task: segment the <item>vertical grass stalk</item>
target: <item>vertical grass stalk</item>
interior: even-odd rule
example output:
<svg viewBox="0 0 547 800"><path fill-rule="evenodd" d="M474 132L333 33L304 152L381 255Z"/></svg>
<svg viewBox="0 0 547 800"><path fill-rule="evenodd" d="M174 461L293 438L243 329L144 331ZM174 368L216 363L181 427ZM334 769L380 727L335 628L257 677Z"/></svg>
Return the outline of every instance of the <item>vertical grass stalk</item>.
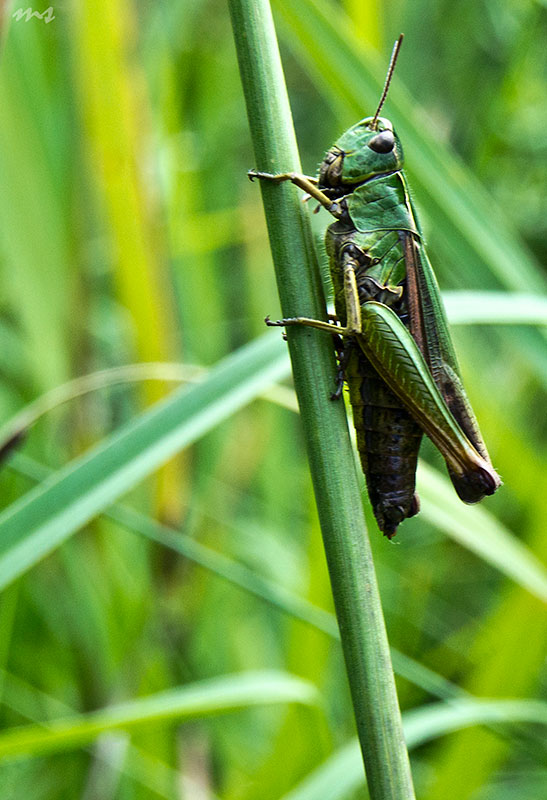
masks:
<svg viewBox="0 0 547 800"><path fill-rule="evenodd" d="M415 797L402 727L386 632L362 506L359 482L342 403L329 402L335 371L332 342L326 334L307 328L288 328L288 342L298 398L351 693L371 800L411 800ZM286 89L268 0L229 0L239 64L258 170L278 172L301 171ZM291 184L271 185L262 183L261 188L284 317L302 315L325 319L325 305L308 221L297 190Z"/></svg>

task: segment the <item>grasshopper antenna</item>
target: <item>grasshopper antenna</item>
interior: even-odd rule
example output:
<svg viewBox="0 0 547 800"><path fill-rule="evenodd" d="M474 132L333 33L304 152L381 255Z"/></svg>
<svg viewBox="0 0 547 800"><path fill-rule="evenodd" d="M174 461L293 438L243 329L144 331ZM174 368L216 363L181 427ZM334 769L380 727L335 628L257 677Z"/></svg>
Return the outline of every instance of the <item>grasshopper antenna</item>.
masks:
<svg viewBox="0 0 547 800"><path fill-rule="evenodd" d="M379 114L386 99L397 60L404 36L401 32L394 45L381 98L375 114L370 127L372 130L376 130Z"/></svg>

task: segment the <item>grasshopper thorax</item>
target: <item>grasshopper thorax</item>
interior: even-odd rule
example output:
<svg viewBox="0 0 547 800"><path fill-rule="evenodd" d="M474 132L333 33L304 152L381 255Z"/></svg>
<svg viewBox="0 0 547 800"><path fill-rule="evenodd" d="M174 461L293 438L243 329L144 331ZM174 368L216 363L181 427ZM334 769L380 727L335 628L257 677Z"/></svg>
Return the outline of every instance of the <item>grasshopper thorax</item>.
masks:
<svg viewBox="0 0 547 800"><path fill-rule="evenodd" d="M389 120L380 117L374 118L370 117L362 120L345 132L326 154L319 171L319 187L324 188L338 188L346 186L350 189L375 176L396 171L403 167L403 153L401 144Z"/></svg>

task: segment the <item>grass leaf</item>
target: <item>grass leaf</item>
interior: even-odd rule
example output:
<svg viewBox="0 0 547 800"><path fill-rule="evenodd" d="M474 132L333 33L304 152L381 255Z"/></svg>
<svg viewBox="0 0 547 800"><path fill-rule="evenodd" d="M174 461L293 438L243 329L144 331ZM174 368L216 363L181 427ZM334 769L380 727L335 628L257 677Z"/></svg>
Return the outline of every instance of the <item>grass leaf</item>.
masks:
<svg viewBox="0 0 547 800"><path fill-rule="evenodd" d="M280 335L272 332L247 345L218 364L203 383L191 388L177 391L84 455L72 462L25 495L0 515L0 588L4 587L26 571L89 521L173 456L244 405L287 372L287 356Z"/></svg>
<svg viewBox="0 0 547 800"><path fill-rule="evenodd" d="M317 704L318 694L314 686L308 682L283 672L251 672L210 679L105 708L94 712L47 723L47 727L36 724L27 725L5 731L0 734L0 758L11 757L23 754L34 755L65 750L87 744L101 734L116 730L128 731L148 724L169 721L182 721L210 716L253 706L283 703Z"/></svg>

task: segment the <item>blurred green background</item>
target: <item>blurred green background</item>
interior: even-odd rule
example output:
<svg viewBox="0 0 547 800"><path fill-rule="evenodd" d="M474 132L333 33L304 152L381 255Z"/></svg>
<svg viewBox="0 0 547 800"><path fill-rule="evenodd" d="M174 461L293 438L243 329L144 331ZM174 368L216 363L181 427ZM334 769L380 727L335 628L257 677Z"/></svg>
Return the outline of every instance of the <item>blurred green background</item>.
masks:
<svg viewBox="0 0 547 800"><path fill-rule="evenodd" d="M258 188L244 174L254 163L227 8L221 0L174 0L149 3L126 0L66 1L53 7L54 19L13 17L18 4L4 4L0 76L0 424L40 397L46 409L0 474L0 530L8 543L15 513L45 467L56 470L142 413L196 367L208 367L263 333L263 317L280 312ZM459 505L445 489L443 460L426 444L420 479L423 513L404 524L393 544L383 540L368 514L390 642L399 653L397 682L403 713L460 691L489 698L535 698L545 686L545 616L540 597L545 588L547 467L545 454L547 354L534 300L544 291L547 232L547 4L539 0L394 0L390 2L274 0L273 6L304 170L313 175L324 152L346 127L374 111L393 41L402 30L406 37L385 113L400 132L432 262L443 289L518 292L523 324L506 324L511 298L448 297L464 380L504 487L478 510ZM319 707L279 704L176 725L161 719L126 735L106 733L83 748L4 761L0 775L1 798L227 798L282 798L355 735L337 639L300 618L295 596L331 612L330 592L298 420L288 379L281 388L231 413L169 463L121 499L139 515L98 516L71 539L35 522L27 567L14 571L0 541L0 679L2 728L74 715L208 678L274 668L315 683L322 697ZM411 752L417 793L422 800L542 799L547 795L546 748L541 728L505 724L467 728L430 741ZM205 567L150 539L174 529L173 542L197 542L226 557ZM97 371L96 388L60 405L45 392ZM343 790L335 780L322 797L366 798L363 785ZM36 499L37 518L50 514L46 492ZM451 682L426 682L419 663ZM327 214L312 217L319 245ZM143 362L156 365L121 372L115 369ZM67 398L90 387L70 385Z"/></svg>

